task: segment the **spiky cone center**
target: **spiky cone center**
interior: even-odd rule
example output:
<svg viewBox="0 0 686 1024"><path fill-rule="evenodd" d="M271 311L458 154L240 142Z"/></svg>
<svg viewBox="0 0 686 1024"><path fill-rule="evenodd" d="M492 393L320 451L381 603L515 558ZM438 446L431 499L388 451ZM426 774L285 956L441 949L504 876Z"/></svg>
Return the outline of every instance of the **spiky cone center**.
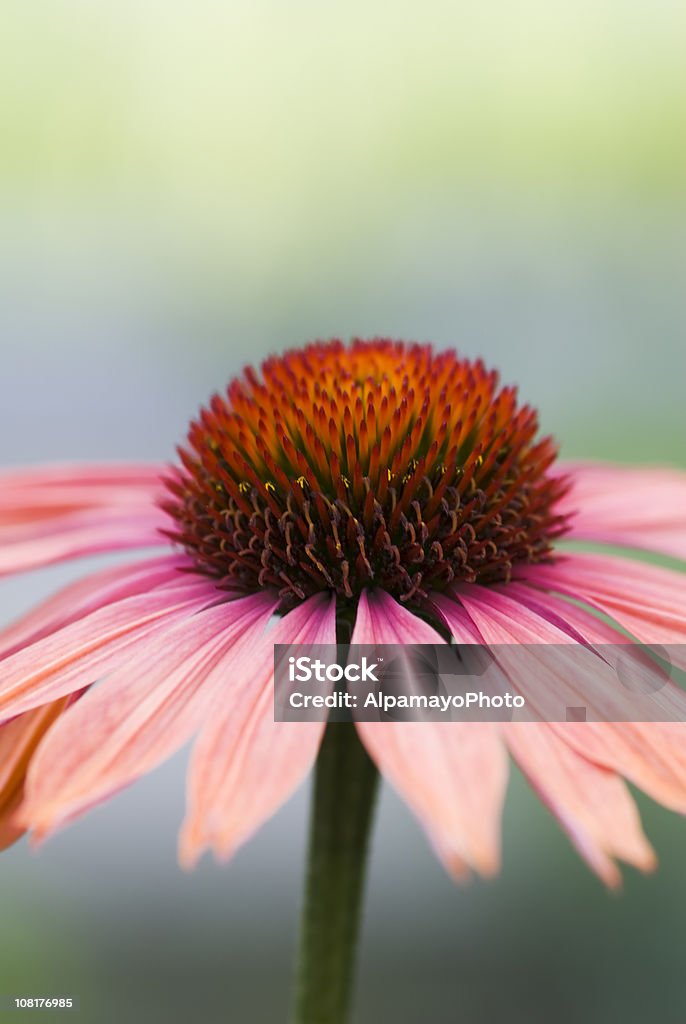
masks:
<svg viewBox="0 0 686 1024"><path fill-rule="evenodd" d="M353 601L364 587L379 586L403 602L419 603L430 590L441 590L454 581L489 583L508 581L516 565L551 559L554 539L566 531L566 520L554 511L566 484L548 473L557 451L550 437L539 439L537 413L528 405L519 405L515 388L499 386L497 373L450 351L434 353L431 347L386 340L355 341L348 347L337 341L313 344L264 361L260 373L250 368L230 383L224 395L216 394L190 426L187 445L179 450L180 464L166 481L171 496L163 505L175 522L168 535L184 546L198 571L212 577L219 587L249 592L274 587L286 608L323 589Z"/></svg>

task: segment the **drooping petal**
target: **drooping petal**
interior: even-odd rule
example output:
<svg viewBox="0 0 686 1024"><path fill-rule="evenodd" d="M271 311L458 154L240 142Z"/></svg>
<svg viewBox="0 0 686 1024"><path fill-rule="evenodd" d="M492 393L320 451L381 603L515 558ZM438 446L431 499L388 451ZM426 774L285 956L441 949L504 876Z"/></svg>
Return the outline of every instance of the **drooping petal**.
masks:
<svg viewBox="0 0 686 1024"><path fill-rule="evenodd" d="M497 590L473 586L460 588L459 597L486 642L491 645L502 668L517 691L525 696L530 707L545 719L552 690L559 697L569 693L569 704L589 707L597 721L575 722L548 721L548 728L558 737L594 763L616 771L668 807L686 813L686 745L679 737L686 739L686 725L637 721L607 721L618 691L614 668L592 650L583 648L544 615ZM524 645L531 656L523 659L515 645ZM536 645L540 645L540 661L536 656ZM640 707L640 695L631 694ZM565 657L567 647L571 647L569 659Z"/></svg>
<svg viewBox="0 0 686 1024"><path fill-rule="evenodd" d="M110 462L84 463L53 463L46 465L3 469L1 477L3 484L17 497L17 504L22 494L41 493L57 504L82 505L100 500L110 504L132 495L149 496L158 494L160 479L166 468L164 464L139 462L126 463Z"/></svg>
<svg viewBox="0 0 686 1024"><path fill-rule="evenodd" d="M167 517L156 505L163 495L162 466L100 465L35 467L29 470L11 470L0 473L0 575L20 572L72 558L104 552L153 546L165 543L158 530L167 524Z"/></svg>
<svg viewBox="0 0 686 1024"><path fill-rule="evenodd" d="M0 725L0 851L16 841L26 830L16 821L16 811L23 797L26 772L34 751L47 731L62 713L70 699L66 697L53 703L28 712Z"/></svg>
<svg viewBox="0 0 686 1024"><path fill-rule="evenodd" d="M451 873L462 876L466 864L487 875L497 871L500 858L500 821L507 781L507 759L495 723L413 722L356 722L359 733L371 757L424 825L438 853ZM437 644L445 642L434 629L382 592L362 593L352 640L356 644Z"/></svg>
<svg viewBox="0 0 686 1024"><path fill-rule="evenodd" d="M0 661L0 721L59 698L93 683L116 667L125 653L132 654L152 644L161 627L179 617L187 617L216 600L217 592L209 580L188 577L185 581L113 602L90 613L6 657Z"/></svg>
<svg viewBox="0 0 686 1024"><path fill-rule="evenodd" d="M590 462L558 463L560 473L571 481L571 489L560 501L558 508L564 514L571 514L569 536L573 538L652 551L686 560L686 471L664 467L632 467Z"/></svg>
<svg viewBox="0 0 686 1024"><path fill-rule="evenodd" d="M623 782L617 774L589 760L570 746L543 723L514 722L501 725L502 735L510 751L534 790L567 832L578 851L607 885L615 887L622 879L613 859L619 858L643 870L651 870L655 863L654 854L643 833L637 809ZM455 638L462 643L485 642L473 623L466 628L464 607L444 595L436 595L432 603ZM507 592L527 589L511 583Z"/></svg>
<svg viewBox="0 0 686 1024"><path fill-rule="evenodd" d="M223 603L197 613L192 620L176 621L159 633L151 650L128 660L63 716L40 747L31 764L21 816L39 838L151 770L178 749L201 727L217 694L229 694L231 664L255 646L279 600L264 593Z"/></svg>
<svg viewBox="0 0 686 1024"><path fill-rule="evenodd" d="M620 859L644 871L652 870L656 865L655 855L643 832L637 808L624 783L617 774L590 761L558 738L544 723L508 723L503 731L508 747L533 789L566 831L580 854L608 886L615 887L620 884L621 876L613 858Z"/></svg>
<svg viewBox="0 0 686 1024"><path fill-rule="evenodd" d="M12 624L0 630L0 658L4 658L15 651L106 605L124 598L151 591L157 587L183 581L184 576L180 573L190 565L187 557L182 555L169 555L98 571L69 584L32 609Z"/></svg>
<svg viewBox="0 0 686 1024"><path fill-rule="evenodd" d="M614 556L573 553L552 563L528 566L522 572L523 578L532 585L559 592L591 605L609 615L643 643L673 645L671 652L677 665L686 668L686 605L686 574Z"/></svg>
<svg viewBox="0 0 686 1024"><path fill-rule="evenodd" d="M618 675L619 679L625 678L627 685L627 711L645 709L645 714L635 717L662 725L666 723L686 723L686 693L650 655L650 645L644 646L603 619L587 607L583 607L557 595L520 583L513 582L508 586L506 594L527 607L586 646L593 646ZM658 653L669 658L669 651L660 646Z"/></svg>
<svg viewBox="0 0 686 1024"><path fill-rule="evenodd" d="M77 558L103 553L161 546L168 544L158 531L164 526L164 515L153 508L135 514L118 512L110 510L81 512L62 516L53 522L0 530L0 575L9 575Z"/></svg>
<svg viewBox="0 0 686 1024"><path fill-rule="evenodd" d="M188 812L180 839L180 857L185 866L191 866L206 848L212 848L218 858L226 859L293 793L314 763L326 722L275 722L274 717L274 645L297 643L336 643L336 616L335 599L322 593L311 597L284 617L257 642L242 647L239 655L228 654L225 666L227 687L194 746L188 784Z"/></svg>

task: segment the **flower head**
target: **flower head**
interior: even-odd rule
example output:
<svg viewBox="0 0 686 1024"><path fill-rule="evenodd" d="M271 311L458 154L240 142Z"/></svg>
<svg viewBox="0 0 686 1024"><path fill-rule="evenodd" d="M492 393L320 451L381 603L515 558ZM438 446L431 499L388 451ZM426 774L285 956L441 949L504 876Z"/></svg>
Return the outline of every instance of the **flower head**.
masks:
<svg viewBox="0 0 686 1024"><path fill-rule="evenodd" d="M180 451L183 468L167 483L174 498L164 506L179 526L168 535L183 545L199 570L225 586L251 592L268 587L278 592L287 607L320 590L335 593L340 599L355 600L367 587L378 587L405 603L414 603L456 581L489 583L509 580L514 565L542 561L552 554L552 540L565 530L565 516L555 513L555 504L566 488L562 479L546 473L557 454L550 438L537 439L538 424L535 410L518 404L515 388L498 388L498 375L449 351L435 355L428 346L378 341L345 347L339 342L313 345L264 362L260 376L251 371L231 383L224 398L218 394L190 427L187 448Z"/></svg>
<svg viewBox="0 0 686 1024"><path fill-rule="evenodd" d="M681 644L686 638L685 576L616 555L586 554L559 545L561 539L596 541L686 558L686 479L679 471L558 463L552 440L538 437L537 415L481 364L424 346L384 341L319 343L271 360L230 383L194 420L176 466L69 466L5 472L0 493L0 573L17 572L88 554L161 545L162 553L85 576L0 634L0 842L8 842L26 828L43 837L156 766L193 736L188 816L181 835L181 859L191 864L207 846L227 857L291 794L315 761L325 723L273 721L273 644L336 641L337 613L354 622L354 643L443 643L449 635L462 642L593 645L626 641L627 632L643 643ZM617 857L646 870L655 862L624 778L675 810L686 811L686 760L683 725L658 723L356 723L370 756L419 817L446 866L458 876L472 867L486 874L498 868L500 816L511 755L587 861L608 884L617 884Z"/></svg>

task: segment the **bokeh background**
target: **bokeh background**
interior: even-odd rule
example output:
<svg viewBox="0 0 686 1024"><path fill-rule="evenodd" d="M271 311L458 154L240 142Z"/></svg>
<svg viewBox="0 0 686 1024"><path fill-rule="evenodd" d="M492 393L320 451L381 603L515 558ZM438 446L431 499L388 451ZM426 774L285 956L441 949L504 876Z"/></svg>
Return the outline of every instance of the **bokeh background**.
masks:
<svg viewBox="0 0 686 1024"><path fill-rule="evenodd" d="M198 405L246 362L314 337L387 334L450 345L497 365L541 411L544 427L560 437L565 454L686 464L683 387L686 376L686 7L668 0L483 3L279 0L89 2L3 0L0 17L0 465L74 458L168 458ZM446 878L405 807L385 788L374 843L359 982L357 1024L443 1022L682 1022L686 1017L683 951L686 940L686 823L642 799L641 806L662 865L654 878L628 873L622 895L606 894L520 779L514 776L504 820L504 870L497 880L459 889ZM303 863L308 793L304 790L224 869L208 861L189 876L175 866L175 836L183 811L184 754L34 853L22 842L0 861L0 993L80 995L82 1021L223 1021L270 1024L284 1020ZM0 588L2 622L96 561L7 581Z"/></svg>

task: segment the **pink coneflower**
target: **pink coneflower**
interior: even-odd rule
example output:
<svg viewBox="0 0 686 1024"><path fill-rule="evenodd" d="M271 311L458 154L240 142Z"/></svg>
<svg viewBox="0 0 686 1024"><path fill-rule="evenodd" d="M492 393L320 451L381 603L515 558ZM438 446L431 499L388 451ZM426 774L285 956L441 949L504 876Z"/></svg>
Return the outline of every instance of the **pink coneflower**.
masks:
<svg viewBox="0 0 686 1024"><path fill-rule="evenodd" d="M446 636L486 643L626 643L626 631L643 643L677 644L686 640L686 589L684 575L617 555L583 553L557 545L561 538L610 544L686 558L686 476L674 470L558 463L552 439L538 437L537 414L481 364L423 346L382 341L314 344L246 371L199 413L175 468L158 465L65 466L5 472L0 499L0 573L14 573L84 555L162 545L165 553L90 575L50 599L0 635L0 842L10 842L25 828L42 838L146 773L195 736L179 855L190 866L207 847L226 859L286 800L316 762L325 723L276 723L273 714L273 644L298 642L443 643ZM550 723L383 723L357 723L363 750L350 726L329 726L319 761L311 881L320 895L306 922L303 945L312 947L328 916L340 915L351 943L355 912L339 906L361 887L361 874L344 851L363 847L376 765L416 813L449 872L497 871L501 812L511 755L591 867L612 887L619 882L617 858L647 871L655 862L624 778L670 808L686 812L686 750L681 725ZM344 901L324 894L323 877L334 860L352 879Z"/></svg>

